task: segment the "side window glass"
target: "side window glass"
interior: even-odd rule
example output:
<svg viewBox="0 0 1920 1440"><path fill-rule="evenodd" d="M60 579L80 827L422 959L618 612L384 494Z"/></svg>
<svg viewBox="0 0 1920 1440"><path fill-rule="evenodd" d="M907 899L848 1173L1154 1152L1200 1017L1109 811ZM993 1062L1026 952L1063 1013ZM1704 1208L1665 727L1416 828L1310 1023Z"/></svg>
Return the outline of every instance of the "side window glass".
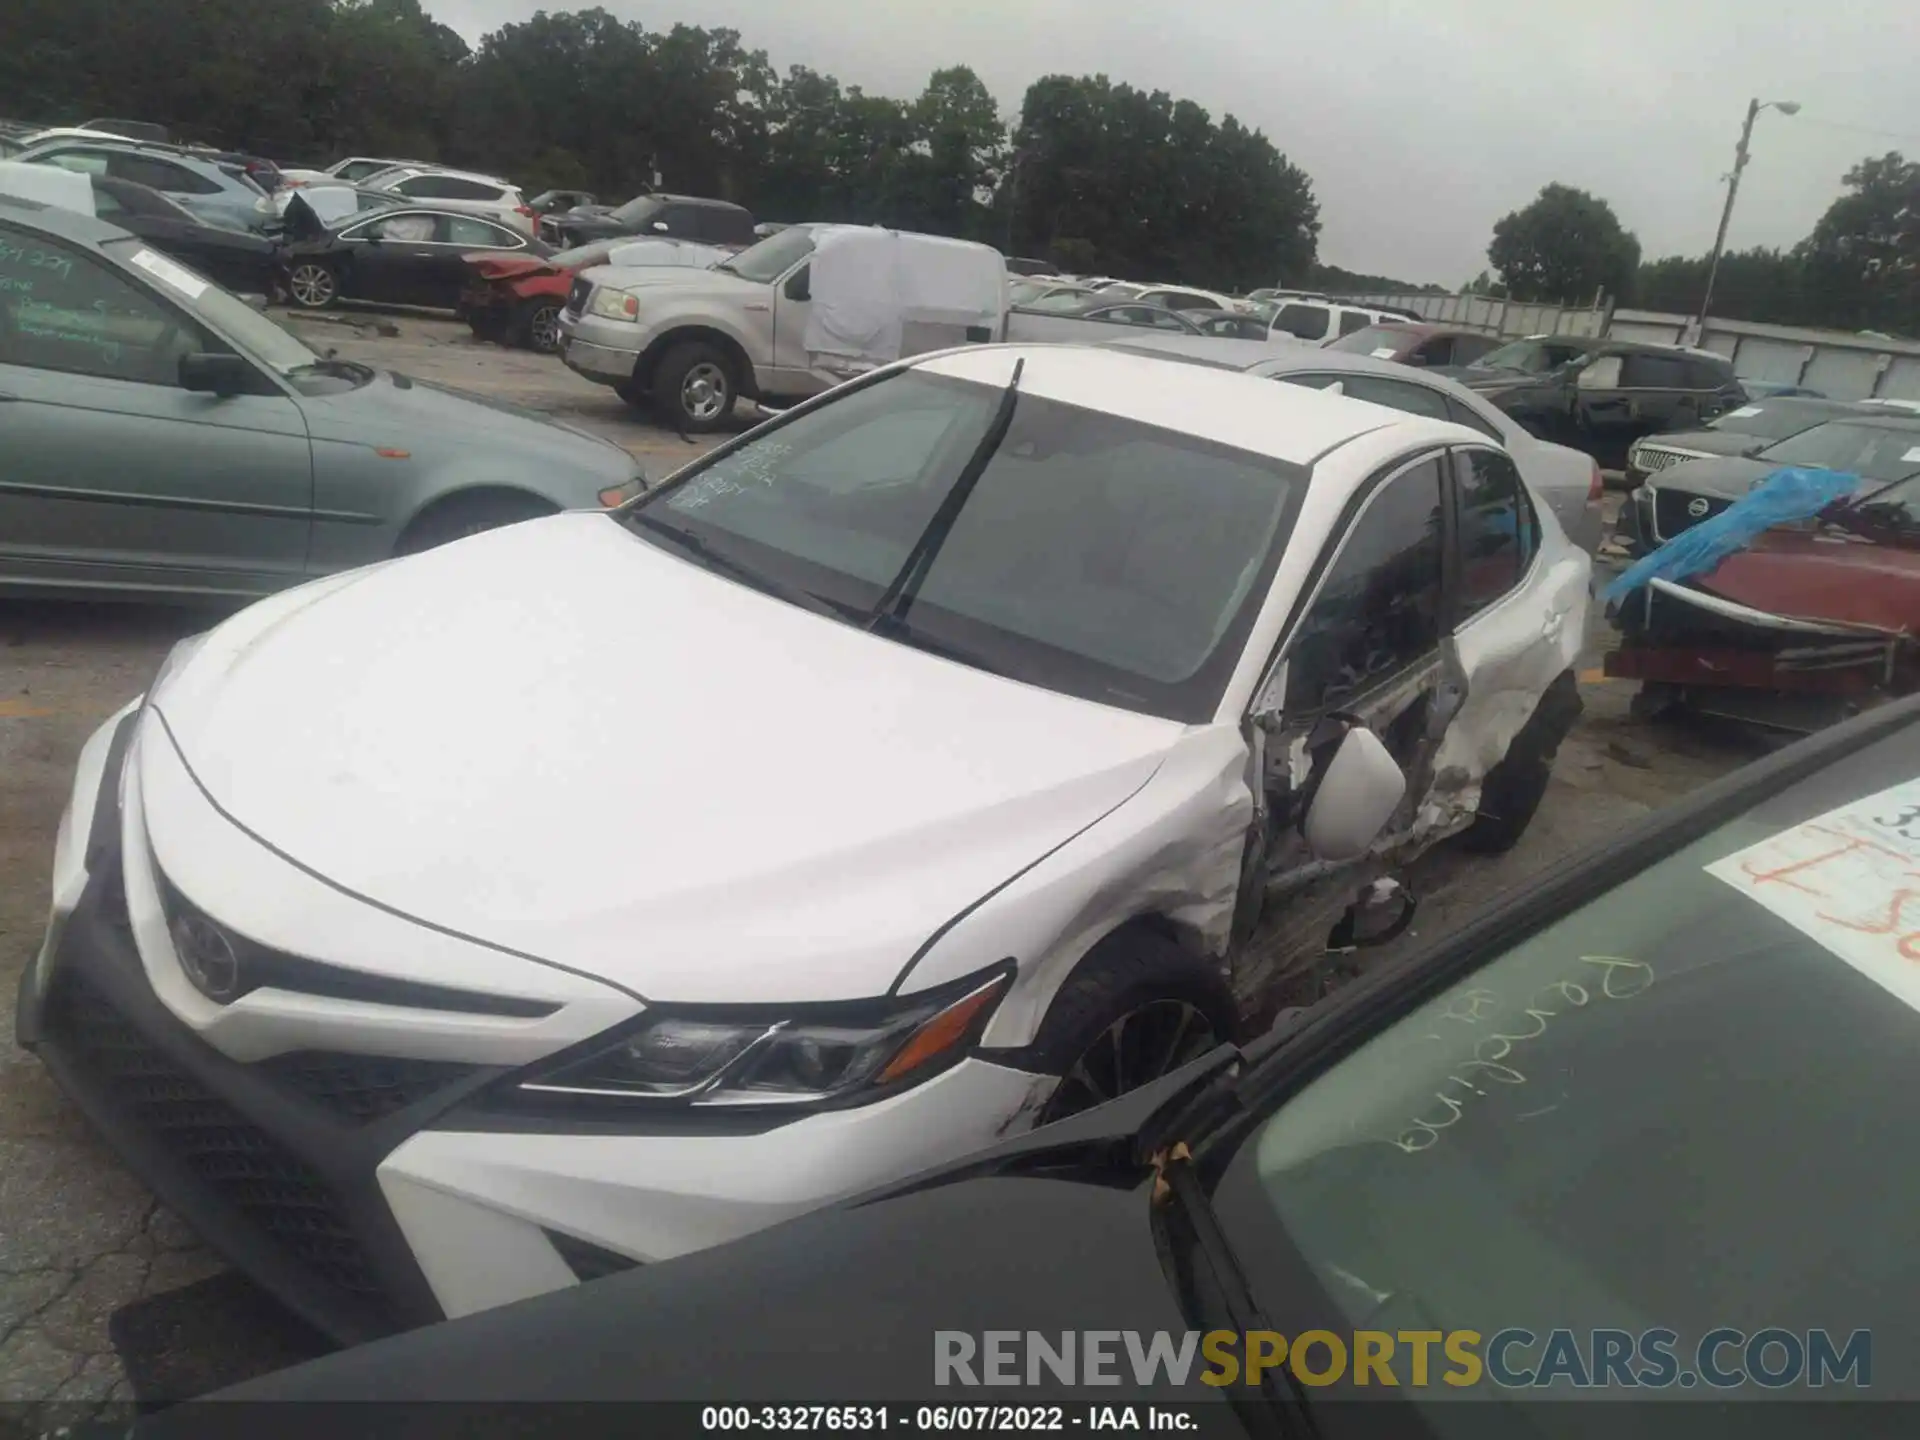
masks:
<svg viewBox="0 0 1920 1440"><path fill-rule="evenodd" d="M79 152L64 152L46 158L44 162L78 173L97 175L108 174L108 157L99 153Z"/></svg>
<svg viewBox="0 0 1920 1440"><path fill-rule="evenodd" d="M1367 374L1356 373L1344 377L1344 393L1350 397L1367 401L1410 413L1444 420L1451 419L1444 395L1420 385L1405 383Z"/></svg>
<svg viewBox="0 0 1920 1440"><path fill-rule="evenodd" d="M369 237L399 243L422 243L434 241L438 234L435 217L430 215L405 214L383 218L369 223L361 233Z"/></svg>
<svg viewBox="0 0 1920 1440"><path fill-rule="evenodd" d="M1345 336L1369 327L1373 322L1371 318L1363 313L1352 311L1342 311L1339 323L1339 335Z"/></svg>
<svg viewBox="0 0 1920 1440"><path fill-rule="evenodd" d="M482 248L515 248L520 242L501 228L478 218L462 216L448 216L445 221L448 239L451 243Z"/></svg>
<svg viewBox="0 0 1920 1440"><path fill-rule="evenodd" d="M1537 546L1537 525L1515 466L1506 455L1486 450L1457 451L1458 501L1459 619L1464 621L1506 596L1522 578Z"/></svg>
<svg viewBox="0 0 1920 1440"><path fill-rule="evenodd" d="M1470 405L1448 396L1448 418L1456 422L1477 430L1494 440L1504 443L1505 438L1497 427Z"/></svg>
<svg viewBox="0 0 1920 1440"><path fill-rule="evenodd" d="M1273 323L1273 328L1291 333L1298 338L1308 340L1319 340L1327 336L1329 315L1325 308L1313 305L1289 304L1281 308Z"/></svg>
<svg viewBox="0 0 1920 1440"><path fill-rule="evenodd" d="M1622 357L1613 355L1597 358L1580 370L1576 383L1580 390L1606 390L1622 388Z"/></svg>
<svg viewBox="0 0 1920 1440"><path fill-rule="evenodd" d="M788 278L783 290L784 298L802 302L810 300L810 265L803 265Z"/></svg>
<svg viewBox="0 0 1920 1440"><path fill-rule="evenodd" d="M1622 388L1639 388L1672 389L1685 388L1687 381L1687 367L1681 359L1645 354L1632 354L1625 357L1620 384Z"/></svg>
<svg viewBox="0 0 1920 1440"><path fill-rule="evenodd" d="M1450 336L1440 336L1429 340L1419 347L1415 353L1429 366L1442 366L1456 363L1454 357L1455 338Z"/></svg>
<svg viewBox="0 0 1920 1440"><path fill-rule="evenodd" d="M0 227L0 363L119 380L177 387L180 357L209 348L198 325L91 258L28 232Z"/></svg>
<svg viewBox="0 0 1920 1440"><path fill-rule="evenodd" d="M1436 457L1401 473L1376 492L1349 532L1320 591L1295 634L1289 649L1286 708L1290 718L1310 717L1352 702L1370 687L1416 663L1438 648L1441 631L1442 507L1441 463Z"/></svg>

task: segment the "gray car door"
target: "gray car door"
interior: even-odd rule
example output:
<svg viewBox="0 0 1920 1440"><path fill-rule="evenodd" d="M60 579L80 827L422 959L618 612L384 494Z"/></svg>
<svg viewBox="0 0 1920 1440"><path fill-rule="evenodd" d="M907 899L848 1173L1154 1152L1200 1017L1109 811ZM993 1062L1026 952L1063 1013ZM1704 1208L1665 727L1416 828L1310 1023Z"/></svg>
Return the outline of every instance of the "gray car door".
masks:
<svg viewBox="0 0 1920 1440"><path fill-rule="evenodd" d="M296 401L263 374L258 393L221 397L182 390L177 372L182 354L230 349L157 287L46 235L0 224L0 582L253 594L292 584L304 575L311 523L312 467L306 424ZM203 283L176 269L180 284Z"/></svg>

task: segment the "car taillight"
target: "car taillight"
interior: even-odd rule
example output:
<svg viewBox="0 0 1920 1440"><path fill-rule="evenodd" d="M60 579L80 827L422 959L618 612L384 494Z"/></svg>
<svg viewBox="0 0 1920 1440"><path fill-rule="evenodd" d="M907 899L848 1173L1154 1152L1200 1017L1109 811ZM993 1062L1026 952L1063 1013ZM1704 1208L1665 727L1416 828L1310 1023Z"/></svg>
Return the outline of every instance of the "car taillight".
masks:
<svg viewBox="0 0 1920 1440"><path fill-rule="evenodd" d="M524 204L515 207L516 212L530 219L537 219L538 215L536 211Z"/></svg>
<svg viewBox="0 0 1920 1440"><path fill-rule="evenodd" d="M1591 477L1588 498L1589 503L1595 503L1601 501L1604 496L1604 481L1602 471L1595 460L1592 464Z"/></svg>

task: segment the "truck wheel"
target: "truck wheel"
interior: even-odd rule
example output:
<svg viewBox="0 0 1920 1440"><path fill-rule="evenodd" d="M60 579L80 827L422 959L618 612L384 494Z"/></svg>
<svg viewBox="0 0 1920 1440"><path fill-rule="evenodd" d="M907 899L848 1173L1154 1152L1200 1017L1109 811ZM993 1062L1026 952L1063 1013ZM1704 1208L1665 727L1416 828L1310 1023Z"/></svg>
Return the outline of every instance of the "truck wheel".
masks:
<svg viewBox="0 0 1920 1440"><path fill-rule="evenodd" d="M302 308L318 310L331 306L339 296L338 276L329 265L318 261L303 261L293 266L288 274L288 289L294 304Z"/></svg>
<svg viewBox="0 0 1920 1440"><path fill-rule="evenodd" d="M1088 1109L1168 1074L1234 1036L1236 1029L1233 996L1209 959L1190 953L1168 939L1144 930L1127 929L1103 941L1081 961L1054 999L1034 1041L1021 1060L1023 1067L1061 1077L1038 1122L1047 1123Z"/></svg>
<svg viewBox="0 0 1920 1440"><path fill-rule="evenodd" d="M552 506L528 496L497 493L477 493L454 496L436 505L415 519L396 546L396 555L412 555L461 538L503 526L555 513Z"/></svg>
<svg viewBox="0 0 1920 1440"><path fill-rule="evenodd" d="M655 372L653 394L659 416L685 434L708 433L719 427L731 412L736 398L736 384L728 357L713 345L696 341L673 346L662 358Z"/></svg>
<svg viewBox="0 0 1920 1440"><path fill-rule="evenodd" d="M556 354L561 339L559 322L562 306L560 301L550 298L534 297L523 301L517 306L507 332L510 342L542 354Z"/></svg>

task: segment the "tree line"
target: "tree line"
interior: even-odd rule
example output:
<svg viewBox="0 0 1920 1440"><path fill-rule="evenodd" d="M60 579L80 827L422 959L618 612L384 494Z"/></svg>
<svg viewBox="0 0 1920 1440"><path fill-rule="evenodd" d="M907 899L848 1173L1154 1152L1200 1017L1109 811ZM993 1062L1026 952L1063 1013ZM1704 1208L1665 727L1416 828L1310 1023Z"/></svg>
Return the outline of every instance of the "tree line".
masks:
<svg viewBox="0 0 1920 1440"><path fill-rule="evenodd" d="M1862 160L1843 175L1843 194L1832 203L1805 239L1786 249L1762 247L1724 253L1713 281L1711 313L1722 318L1806 327L1877 331L1897 336L1920 337L1920 163L1893 152ZM1497 221L1487 255L1491 266L1468 285L1471 290L1523 300L1585 302L1603 290L1618 304L1679 314L1696 314L1706 289L1710 256L1671 256L1644 262L1638 238L1624 228L1608 203L1582 190L1556 184L1545 186L1533 202Z"/></svg>
<svg viewBox="0 0 1920 1440"><path fill-rule="evenodd" d="M1095 76L1050 75L1033 83L1011 125L977 74L963 65L936 71L916 98L881 97L799 64L780 73L734 30L678 24L660 32L596 9L539 14L488 34L474 48L411 0L10 0L0 7L0 103L12 118L65 124L99 114L161 122L190 138L263 153L287 165L319 165L349 153L420 158L504 174L527 189L588 188L614 204L648 187L734 199L765 220L870 222L987 240L1010 253L1043 255L1067 268L1234 288L1312 281L1320 222L1310 179L1258 131L1179 99Z"/></svg>

